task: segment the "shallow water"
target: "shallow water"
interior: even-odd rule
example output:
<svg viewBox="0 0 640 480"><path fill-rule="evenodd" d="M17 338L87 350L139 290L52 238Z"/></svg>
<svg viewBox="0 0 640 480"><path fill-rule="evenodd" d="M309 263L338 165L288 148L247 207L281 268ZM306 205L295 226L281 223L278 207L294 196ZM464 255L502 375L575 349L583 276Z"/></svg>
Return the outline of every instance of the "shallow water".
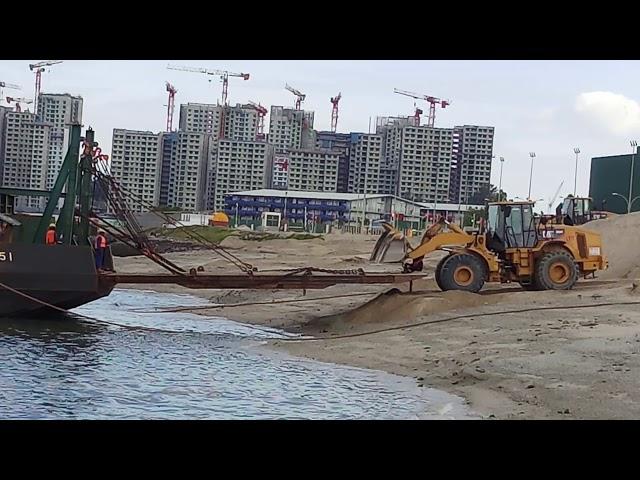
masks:
<svg viewBox="0 0 640 480"><path fill-rule="evenodd" d="M74 310L79 313L122 326L65 317L46 319L0 319L0 418L55 419L366 419L472 418L462 399L437 390L417 387L413 380L384 373L300 359L272 351L261 345L269 338L281 338L293 335L275 329L245 325L220 318L178 313L140 313L135 310L207 303L196 297L117 289L111 296ZM135 327L147 327L153 330L142 330Z"/></svg>

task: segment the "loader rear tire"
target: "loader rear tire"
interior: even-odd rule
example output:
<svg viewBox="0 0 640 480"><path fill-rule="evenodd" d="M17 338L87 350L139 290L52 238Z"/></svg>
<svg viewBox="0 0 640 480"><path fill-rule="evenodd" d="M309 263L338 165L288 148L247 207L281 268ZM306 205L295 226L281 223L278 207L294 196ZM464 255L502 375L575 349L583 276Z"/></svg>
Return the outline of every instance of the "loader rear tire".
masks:
<svg viewBox="0 0 640 480"><path fill-rule="evenodd" d="M574 286L578 279L578 268L574 260L571 255L563 251L556 250L545 254L536 262L535 271L535 284L542 290L569 290Z"/></svg>
<svg viewBox="0 0 640 480"><path fill-rule="evenodd" d="M439 285L443 291L454 290L461 290L476 293L482 288L487 277L487 270L486 266L481 259L472 254L464 253L452 255L446 258L441 267L439 278Z"/></svg>

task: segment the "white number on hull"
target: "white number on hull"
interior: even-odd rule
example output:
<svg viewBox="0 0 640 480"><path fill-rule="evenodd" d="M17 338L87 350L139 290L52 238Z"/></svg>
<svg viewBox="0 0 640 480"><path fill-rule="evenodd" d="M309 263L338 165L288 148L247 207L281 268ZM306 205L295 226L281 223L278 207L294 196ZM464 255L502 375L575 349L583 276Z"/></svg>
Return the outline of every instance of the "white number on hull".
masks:
<svg viewBox="0 0 640 480"><path fill-rule="evenodd" d="M12 252L8 252L0 251L0 262L4 262L6 261L11 262L13 261L13 257Z"/></svg>

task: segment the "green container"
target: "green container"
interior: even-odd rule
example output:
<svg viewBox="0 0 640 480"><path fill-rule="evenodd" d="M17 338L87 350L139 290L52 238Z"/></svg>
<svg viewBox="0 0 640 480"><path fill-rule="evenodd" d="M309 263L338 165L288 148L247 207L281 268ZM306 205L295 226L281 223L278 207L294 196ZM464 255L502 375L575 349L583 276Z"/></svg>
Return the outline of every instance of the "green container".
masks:
<svg viewBox="0 0 640 480"><path fill-rule="evenodd" d="M591 158L591 165L589 195L594 201L594 209L603 210L620 214L627 213L627 201L623 198L612 194L617 193L629 198L629 182L631 170L631 154ZM640 211L640 198L632 200L640 195L640 157L637 153L634 157L634 170L633 187L631 196L632 204L631 211Z"/></svg>

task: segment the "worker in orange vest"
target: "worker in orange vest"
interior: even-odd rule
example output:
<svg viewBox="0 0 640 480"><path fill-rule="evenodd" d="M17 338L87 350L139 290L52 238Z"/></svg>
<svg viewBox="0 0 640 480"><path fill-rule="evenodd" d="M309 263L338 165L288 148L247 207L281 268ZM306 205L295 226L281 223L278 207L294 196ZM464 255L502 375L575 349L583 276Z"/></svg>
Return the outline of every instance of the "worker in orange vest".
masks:
<svg viewBox="0 0 640 480"><path fill-rule="evenodd" d="M103 230L99 230L97 235L95 239L95 253L96 267L99 272L104 271L104 267L107 245L107 241L106 234Z"/></svg>
<svg viewBox="0 0 640 480"><path fill-rule="evenodd" d="M55 224L51 223L46 233L46 244L49 245L54 245L57 243L56 234L56 228Z"/></svg>

